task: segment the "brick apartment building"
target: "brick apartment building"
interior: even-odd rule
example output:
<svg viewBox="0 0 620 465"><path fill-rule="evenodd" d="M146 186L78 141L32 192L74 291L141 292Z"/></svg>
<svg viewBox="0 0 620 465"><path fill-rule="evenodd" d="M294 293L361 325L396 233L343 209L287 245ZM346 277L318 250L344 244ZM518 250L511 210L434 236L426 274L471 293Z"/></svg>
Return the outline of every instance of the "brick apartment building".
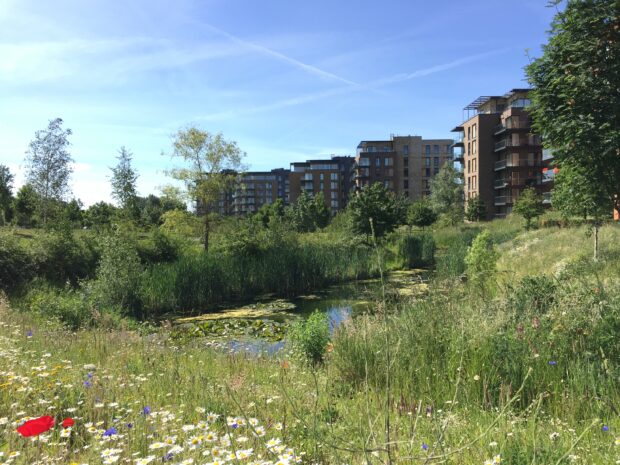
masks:
<svg viewBox="0 0 620 465"><path fill-rule="evenodd" d="M376 182L381 182L386 187L411 200L415 200L430 194L430 180L439 170L444 163L453 162L452 147L453 141L449 139L436 139L426 140L419 136L391 136L389 140L372 141L368 140L361 141L357 147L356 162L354 175L355 185L358 189Z"/></svg>
<svg viewBox="0 0 620 465"><path fill-rule="evenodd" d="M289 198L289 170L280 168L269 171L261 172L247 172L239 175L235 189L222 193L219 200L217 211L223 215L243 215L256 212L263 204L270 204L278 199L282 199L285 204L288 204Z"/></svg>
<svg viewBox="0 0 620 465"><path fill-rule="evenodd" d="M453 146L460 149L454 159L462 163L463 167L465 202L474 197L478 197L483 200L487 208L488 219L504 217L511 212L515 201L526 187L532 186L542 195L546 204L550 204L550 193L554 171L548 165L552 157L549 151L543 151L541 139L538 135L532 133L530 116L527 111L530 101L528 97L529 89L514 89L502 96L481 96L464 108L464 122L452 129L459 134Z"/></svg>

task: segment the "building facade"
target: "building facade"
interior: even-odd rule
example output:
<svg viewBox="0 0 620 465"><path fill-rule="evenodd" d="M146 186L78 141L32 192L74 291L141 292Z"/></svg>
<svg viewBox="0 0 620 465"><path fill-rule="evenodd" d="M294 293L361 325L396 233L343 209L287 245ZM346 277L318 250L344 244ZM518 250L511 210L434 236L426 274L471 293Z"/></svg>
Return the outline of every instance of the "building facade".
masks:
<svg viewBox="0 0 620 465"><path fill-rule="evenodd" d="M236 186L220 195L217 211L223 215L243 215L255 213L265 204L271 204L280 198L286 206L289 201L289 170L283 169L274 169L274 170L263 172L256 171L252 172L248 172L238 175Z"/></svg>
<svg viewBox="0 0 620 465"><path fill-rule="evenodd" d="M445 163L453 163L452 139L434 139L428 140L421 137L408 135L409 136L391 136L389 140L381 140L377 141L365 140L358 143L353 176L356 189L379 182L389 189L404 196L410 200L416 200L430 194L430 179L436 174Z"/></svg>
<svg viewBox="0 0 620 465"><path fill-rule="evenodd" d="M461 161L463 168L465 202L478 196L486 205L488 219L504 217L511 212L515 202L526 187L533 187L543 196L546 204L550 203L550 193L554 171L548 166L552 157L548 151L543 154L542 142L540 137L532 132L531 119L527 111L530 101L528 97L529 89L514 89L502 96L482 96L464 108L465 122L451 130L459 134L453 146L458 149L454 160Z"/></svg>

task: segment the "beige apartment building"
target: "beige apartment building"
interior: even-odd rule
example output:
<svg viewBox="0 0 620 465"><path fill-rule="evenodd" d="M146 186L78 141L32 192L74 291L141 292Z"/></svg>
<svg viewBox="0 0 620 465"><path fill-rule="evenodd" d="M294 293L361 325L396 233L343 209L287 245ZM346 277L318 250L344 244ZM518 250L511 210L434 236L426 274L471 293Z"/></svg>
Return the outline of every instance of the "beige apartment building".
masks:
<svg viewBox="0 0 620 465"><path fill-rule="evenodd" d="M514 89L502 96L481 96L464 108L465 122L451 130L459 135L453 146L459 149L454 158L463 164L464 192L465 201L478 196L486 204L488 219L504 217L511 212L514 203L525 188L531 186L544 195L545 203L549 203L549 194L552 183L552 171L548 170L549 161L552 157L547 152L543 155L542 141L538 135L532 133L530 116L527 111L530 101L528 97L529 89Z"/></svg>
<svg viewBox="0 0 620 465"><path fill-rule="evenodd" d="M423 139L419 136L398 136L392 135L389 140L364 140L359 143L355 160L354 179L356 188L360 189L368 185L378 182L397 193L403 195L410 200L415 200L430 194L430 180L445 163L453 162L452 149L453 140L449 139Z"/></svg>

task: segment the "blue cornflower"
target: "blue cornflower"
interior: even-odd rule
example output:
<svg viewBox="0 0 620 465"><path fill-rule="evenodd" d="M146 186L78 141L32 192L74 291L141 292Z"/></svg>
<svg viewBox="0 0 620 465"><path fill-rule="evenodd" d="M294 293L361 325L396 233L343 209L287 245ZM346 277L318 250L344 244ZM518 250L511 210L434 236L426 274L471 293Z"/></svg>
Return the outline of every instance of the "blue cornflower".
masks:
<svg viewBox="0 0 620 465"><path fill-rule="evenodd" d="M104 437L108 437L117 434L117 429L114 427L110 427L112 428L107 429L103 434Z"/></svg>
<svg viewBox="0 0 620 465"><path fill-rule="evenodd" d="M427 451L429 446L425 443L423 443L421 447L422 447L422 449L426 451L426 449Z"/></svg>
<svg viewBox="0 0 620 465"><path fill-rule="evenodd" d="M557 361L550 361L547 363L551 366L553 366L557 365Z"/></svg>
<svg viewBox="0 0 620 465"><path fill-rule="evenodd" d="M169 461L173 459L174 458L174 454L170 453L168 453L163 457L163 461Z"/></svg>
<svg viewBox="0 0 620 465"><path fill-rule="evenodd" d="M86 380L83 382L84 386L88 388L92 386L92 383L88 380Z"/></svg>
<svg viewBox="0 0 620 465"><path fill-rule="evenodd" d="M88 372L90 373L87 373L87 376L90 380L93 376L93 373L92 372Z"/></svg>
<svg viewBox="0 0 620 465"><path fill-rule="evenodd" d="M143 409L142 413L145 415L149 415L151 412L151 408L149 406L145 406Z"/></svg>
<svg viewBox="0 0 620 465"><path fill-rule="evenodd" d="M26 334L27 337L29 338L33 337L33 332L32 330L28 330Z"/></svg>
<svg viewBox="0 0 620 465"><path fill-rule="evenodd" d="M603 425L602 427L602 431L604 432L608 432L609 431L609 427L607 425Z"/></svg>
<svg viewBox="0 0 620 465"><path fill-rule="evenodd" d="M131 423L127 423L126 425L128 429L129 429L133 428L133 424Z"/></svg>

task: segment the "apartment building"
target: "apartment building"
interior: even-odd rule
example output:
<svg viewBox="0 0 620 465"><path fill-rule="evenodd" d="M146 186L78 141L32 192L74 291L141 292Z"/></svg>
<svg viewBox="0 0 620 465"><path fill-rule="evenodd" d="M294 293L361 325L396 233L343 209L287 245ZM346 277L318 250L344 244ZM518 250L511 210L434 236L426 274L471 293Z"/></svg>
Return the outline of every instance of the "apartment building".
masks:
<svg viewBox="0 0 620 465"><path fill-rule="evenodd" d="M453 161L452 147L453 141L449 139L423 139L419 136L398 136L392 135L389 140L365 140L358 143L353 176L356 188L360 189L365 186L380 182L387 188L411 200L415 200L430 194L430 179L439 172L444 163L449 163Z"/></svg>
<svg viewBox="0 0 620 465"><path fill-rule="evenodd" d="M511 212L515 201L526 187L533 187L542 194L546 204L550 203L550 193L554 171L548 166L552 156L547 150L543 155L541 137L532 133L531 119L527 111L530 101L528 97L529 89L514 89L501 96L481 96L464 108L464 122L453 129L458 135L453 146L459 150L455 154L455 160L461 162L463 166L465 201L477 196L484 201L487 208L488 219L504 217Z"/></svg>
<svg viewBox="0 0 620 465"><path fill-rule="evenodd" d="M331 159L315 160L308 160L304 162L291 162L289 179L290 183L290 203L294 203L304 191L312 196L322 192L327 206L335 213L345 208L349 198L349 193L353 187L351 175L355 159L351 156L332 156Z"/></svg>

